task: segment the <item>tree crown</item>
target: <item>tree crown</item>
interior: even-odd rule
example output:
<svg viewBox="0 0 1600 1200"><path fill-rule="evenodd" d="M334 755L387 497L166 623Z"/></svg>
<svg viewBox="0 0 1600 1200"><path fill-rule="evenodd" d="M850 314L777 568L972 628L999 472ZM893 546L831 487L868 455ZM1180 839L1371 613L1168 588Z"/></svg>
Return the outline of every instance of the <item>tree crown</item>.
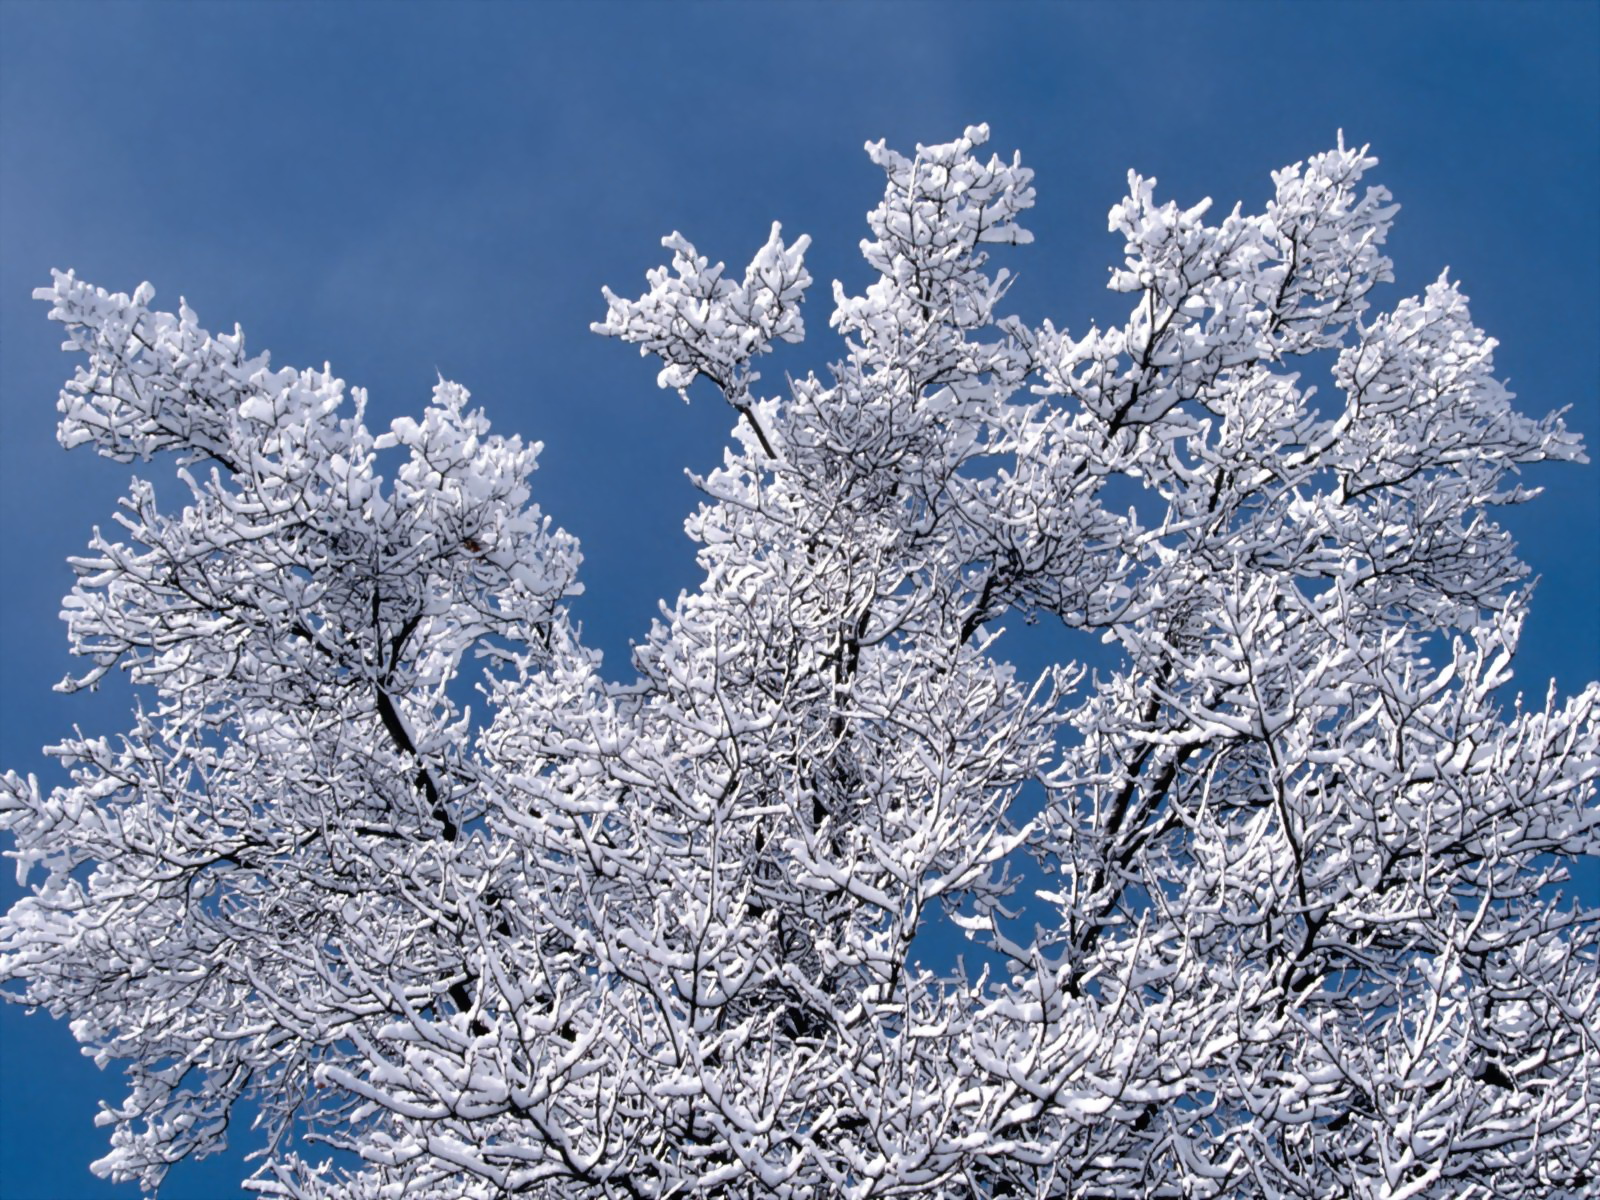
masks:
<svg viewBox="0 0 1600 1200"><path fill-rule="evenodd" d="M155 1189L172 1163L220 1146L236 1104L253 1101L267 1141L251 1189L291 1197L1444 1196L1573 1196L1592 1184L1596 1106L1596 918L1556 893L1573 858L1595 852L1600 690L1503 711L1527 574L1491 511L1530 499L1520 468L1584 455L1559 418L1518 415L1454 281L1372 315L1395 205L1363 178L1377 160L1344 144L1279 172L1261 214L1156 202L1154 180L1133 174L1108 223L1127 243L1109 286L1132 299L1125 323L1076 335L1002 313L1010 277L987 248L1027 244L1032 172L981 150L987 127L940 146L866 148L887 179L861 251L878 278L858 297L833 286L840 360L767 395L753 364L777 342L801 342L807 240L772 235L737 280L676 232L638 300L611 293L597 330L659 358L662 389L710 379L738 415L733 440L687 524L704 573L635 647L632 679L608 678L568 615L581 554L530 499L538 445L496 435L459 385L441 381L423 415L375 434L332 371L277 370L230 335L64 274L38 293L86 361L61 395L61 441L126 463L170 454L186 501L175 514L140 480L81 557L64 613L84 688L122 669L149 697L119 739L75 735L54 749L72 778L51 790L11 772L0 783L0 819L31 892L0 921L0 977L132 1078L97 1171ZM1104 675L1063 663L1028 681L1000 657L1007 614L1099 634L1122 656ZM922 962L917 934L948 917L991 961L976 977ZM461 703L469 662L487 662L481 723ZM1331 403L1302 381L1330 359Z"/></svg>

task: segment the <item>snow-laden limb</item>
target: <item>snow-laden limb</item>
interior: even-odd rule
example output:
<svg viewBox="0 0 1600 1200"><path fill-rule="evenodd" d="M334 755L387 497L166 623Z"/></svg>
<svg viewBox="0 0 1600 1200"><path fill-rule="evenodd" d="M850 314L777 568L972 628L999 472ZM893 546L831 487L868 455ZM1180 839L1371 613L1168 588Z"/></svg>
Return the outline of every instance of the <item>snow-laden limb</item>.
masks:
<svg viewBox="0 0 1600 1200"><path fill-rule="evenodd" d="M637 301L628 301L603 288L608 305L607 320L591 324L594 332L640 345L640 355L656 354L665 364L657 378L658 387L675 389L687 403L689 385L704 375L750 423L769 458L777 454L755 412L749 387L761 376L750 367L751 359L770 350L774 341L797 343L804 340L804 322L799 308L811 279L802 262L811 240L805 234L787 247L781 240L781 226L776 223L739 283L724 277L724 263L711 264L686 238L676 232L662 239L663 247L673 252L671 272L664 266L646 272L651 290Z"/></svg>
<svg viewBox="0 0 1600 1200"><path fill-rule="evenodd" d="M608 679L565 616L579 555L528 501L535 447L493 437L460 388L442 382L423 418L371 435L330 373L275 372L231 338L62 276L44 295L89 361L63 395L62 440L125 461L173 450L189 504L172 517L136 482L114 538L96 534L65 608L87 686L120 667L152 697L120 741L78 736L55 749L74 775L59 789L7 775L0 811L33 892L0 923L0 968L18 998L69 1018L85 1046L132 1071L102 1171L156 1186L170 1163L219 1145L236 1099L257 1100L268 1142L251 1188L295 1200L542 1197L1472 1198L1583 1195L1600 1172L1600 921L1560 895L1571 862L1599 847L1600 689L1505 707L1527 572L1486 510L1535 495L1510 477L1533 463L1584 458L1558 417L1520 417L1453 282L1374 314L1394 208L1365 149L1338 148L1280 172L1262 214L1162 203L1140 174L1109 218L1126 247L1110 286L1133 300L1125 323L1079 333L1009 318L991 248L1025 246L1032 174L1017 159L979 158L987 127L908 155L868 144L887 180L861 250L878 278L856 297L834 286L841 361L758 398L752 361L778 341L799 342L806 242L771 237L739 282L674 233L672 263L594 327L661 359L664 388L711 378L742 418L688 525L703 573L636 645L632 680ZM1068 661L1030 682L1005 662L1005 618L1055 620L1119 645L1121 669L1092 679ZM928 965L917 935L946 918L982 945L989 966L971 976ZM469 651L489 652L488 719L475 724L451 691ZM1327 403L1309 379L1319 350L1335 361ZM1142 502L1105 503L1119 478Z"/></svg>
<svg viewBox="0 0 1600 1200"><path fill-rule="evenodd" d="M96 531L63 609L73 648L92 668L61 686L83 688L118 667L152 690L153 702L121 740L75 736L53 750L72 770L73 784L50 791L8 775L0 818L15 838L19 878L42 866L46 876L0 926L0 973L25 985L18 997L66 1016L101 1060L129 1059L135 1084L127 1102L106 1111L115 1149L96 1169L155 1186L169 1163L217 1144L239 1095L260 1095L269 1127L320 1119L314 1068L349 1056L353 1031L392 1007L396 989L423 1006L461 988L470 971L453 936L439 937L440 903L484 870L480 844L466 835L485 807L463 737L470 724L447 692L467 652L492 643L541 644L575 583L577 546L527 502L537 447L493 435L460 388L441 382L423 418L374 437L330 372L271 371L265 356L246 358L241 335L211 337L185 306L177 317L148 309L151 289L115 296L61 274L42 296L89 360L62 394L61 439L121 460L174 451L189 503L175 516L161 510L153 486L138 481L121 507L116 535ZM396 452L397 477L387 485L375 468L381 452Z"/></svg>

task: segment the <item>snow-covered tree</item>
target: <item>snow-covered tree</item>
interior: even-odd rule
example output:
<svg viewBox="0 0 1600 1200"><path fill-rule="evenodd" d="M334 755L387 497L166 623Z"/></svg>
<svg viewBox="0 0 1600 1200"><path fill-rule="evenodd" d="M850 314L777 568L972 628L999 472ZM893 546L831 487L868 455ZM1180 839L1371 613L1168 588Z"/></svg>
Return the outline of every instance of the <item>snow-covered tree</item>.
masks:
<svg viewBox="0 0 1600 1200"><path fill-rule="evenodd" d="M1008 281L987 248L1026 244L1031 172L979 153L981 127L909 157L869 144L888 181L861 249L878 278L858 297L834 285L839 361L768 394L754 366L776 341L801 341L806 241L772 236L740 277L674 234L641 299L612 295L598 329L659 358L664 389L710 380L737 413L733 440L689 522L704 582L664 611L621 676L607 675L569 617L580 553L529 499L538 446L495 435L458 385L441 382L426 413L374 434L331 372L276 370L231 336L64 275L39 293L87 361L61 395L61 441L125 462L168 455L186 499L178 512L140 481L82 556L64 612L84 687L124 670L145 697L127 734L63 741L64 787L5 775L0 813L29 892L0 923L0 970L12 998L65 1018L98 1061L126 1063L132 1089L104 1114L113 1147L95 1170L155 1189L172 1163L220 1146L239 1104L260 1129L259 1193L295 1198L698 1197L1523 1197L1591 1194L1600 1177L1600 925L1560 890L1572 860L1599 850L1600 688L1528 704L1506 698L1527 573L1490 511L1533 495L1515 479L1525 464L1584 457L1560 419L1519 416L1455 282L1373 311L1394 206L1361 180L1376 160L1345 145L1274 174L1275 197L1259 215L1161 203L1138 174L1109 219L1127 246L1110 286L1132 302L1124 324L1072 333L1001 314ZM1099 635L1121 654L1109 673L1062 664L1031 680L1002 660L1004 624L1026 619ZM982 971L926 962L918 931L947 920L967 931ZM476 681L487 717L463 706Z"/></svg>

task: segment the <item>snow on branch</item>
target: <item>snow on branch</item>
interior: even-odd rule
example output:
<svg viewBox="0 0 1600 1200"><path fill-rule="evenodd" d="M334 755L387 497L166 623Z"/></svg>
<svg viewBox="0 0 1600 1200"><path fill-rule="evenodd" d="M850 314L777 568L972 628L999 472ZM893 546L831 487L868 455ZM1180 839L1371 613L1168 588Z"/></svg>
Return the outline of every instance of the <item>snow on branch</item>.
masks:
<svg viewBox="0 0 1600 1200"><path fill-rule="evenodd" d="M1278 172L1264 212L1156 200L1154 179L1135 173L1108 221L1126 247L1109 280L1130 310L1107 328L1032 327L1003 310L1010 277L990 248L1027 246L1032 172L992 154L982 125L908 155L868 143L885 183L861 249L876 278L857 297L834 285L838 361L759 398L753 362L777 342L800 342L808 240L771 236L739 279L676 233L637 301L612 294L597 330L659 358L661 388L710 378L743 419L688 523L703 574L635 645L631 678L607 677L567 613L581 556L531 498L538 444L495 435L462 387L440 380L424 412L374 434L333 372L276 369L231 336L65 275L38 293L85 361L61 395L61 441L125 463L171 455L177 490L139 479L81 556L64 610L83 688L125 669L143 697L124 735L63 740L64 783L0 776L0 820L28 893L0 921L0 974L8 998L64 1017L87 1052L129 1075L97 1172L155 1190L173 1165L238 1137L241 1102L258 1111L256 1193L305 1200L640 1198L1490 1198L1589 1195L1600 1150L1600 915L1563 895L1574 866L1600 852L1600 690L1507 701L1529 573L1493 512L1536 496L1521 474L1538 463L1586 461L1560 416L1520 416L1453 280L1391 303L1385 246L1396 211L1367 151L1343 145ZM1008 662L1008 624L1040 620L1114 644L1120 665L1093 674L1067 657L1031 680ZM460 706L467 657L487 657L482 718ZM928 952L939 929L972 940L971 971Z"/></svg>

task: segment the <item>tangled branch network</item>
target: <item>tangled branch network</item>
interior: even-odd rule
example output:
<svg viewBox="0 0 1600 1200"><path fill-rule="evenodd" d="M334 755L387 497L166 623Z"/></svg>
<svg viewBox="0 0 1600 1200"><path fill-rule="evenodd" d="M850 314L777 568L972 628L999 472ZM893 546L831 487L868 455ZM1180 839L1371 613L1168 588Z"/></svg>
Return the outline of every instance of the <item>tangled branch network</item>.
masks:
<svg viewBox="0 0 1600 1200"><path fill-rule="evenodd" d="M125 671L145 699L122 737L72 736L53 750L71 777L54 789L11 773L0 783L0 817L29 893L0 921L0 970L9 998L59 1015L100 1062L125 1064L131 1088L103 1113L112 1146L95 1170L155 1190L172 1164L211 1152L249 1113L258 1135L254 1191L299 1200L1058 1198L1520 1198L1593 1195L1600 1182L1596 914L1559 894L1573 861L1596 852L1597 688L1528 705L1505 700L1527 576L1493 510L1530 499L1520 468L1584 455L1560 419L1519 416L1454 281L1374 311L1394 209L1365 150L1341 146L1274 174L1275 196L1259 214L1163 204L1139 174L1109 216L1127 246L1109 285L1129 301L1126 322L1077 334L1001 314L1010 276L988 254L1029 242L1030 171L981 152L986 127L910 155L868 145L887 182L861 250L877 278L857 297L834 285L838 362L768 395L753 364L776 343L801 341L807 241L772 235L740 277L675 233L640 299L611 294L598 330L656 357L667 390L709 380L735 410L734 437L687 523L704 577L637 644L626 679L607 677L568 615L581 555L529 498L538 445L496 435L459 385L441 382L421 418L369 431L362 394L327 372L275 369L231 335L62 274L38 293L85 362L61 395L61 442L123 462L170 461L187 500L174 512L142 481L80 557L65 612L82 688ZM1112 643L1121 666L1093 675L1067 661L1030 680L1001 658L1007 618L1052 620ZM991 966L972 974L922 961L918 932L953 921ZM489 716L471 717L457 684L478 677Z"/></svg>

